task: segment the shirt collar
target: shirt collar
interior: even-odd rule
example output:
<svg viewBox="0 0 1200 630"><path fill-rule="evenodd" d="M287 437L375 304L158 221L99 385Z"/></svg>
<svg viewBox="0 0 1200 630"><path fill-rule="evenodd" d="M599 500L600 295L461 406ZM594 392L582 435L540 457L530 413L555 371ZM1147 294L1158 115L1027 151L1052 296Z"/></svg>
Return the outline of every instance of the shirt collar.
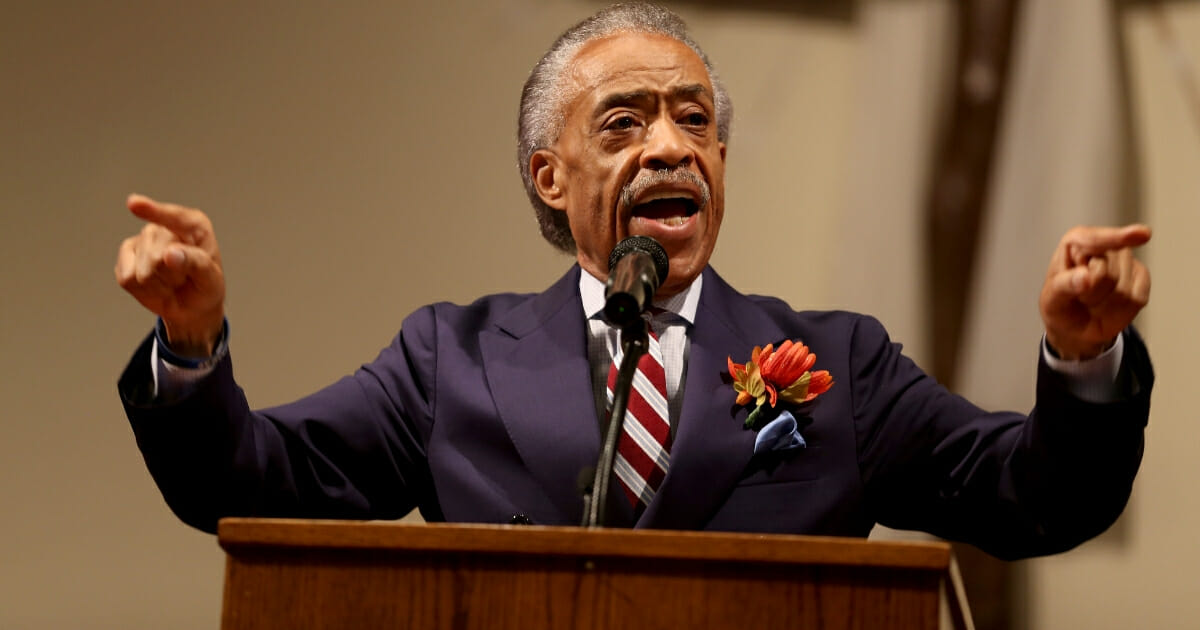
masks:
<svg viewBox="0 0 1200 630"><path fill-rule="evenodd" d="M685 320L689 324L693 324L702 287L703 274L699 274L693 282L683 291L669 298L655 299L653 305L664 310L674 313ZM585 315L588 319L600 316L605 304L605 284L585 270L581 270L579 288Z"/></svg>

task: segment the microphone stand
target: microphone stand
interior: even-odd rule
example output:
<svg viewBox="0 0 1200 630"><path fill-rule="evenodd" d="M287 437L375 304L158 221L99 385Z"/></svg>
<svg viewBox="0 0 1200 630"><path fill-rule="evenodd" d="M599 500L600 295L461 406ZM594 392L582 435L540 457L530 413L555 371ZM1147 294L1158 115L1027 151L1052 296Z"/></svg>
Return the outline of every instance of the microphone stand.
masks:
<svg viewBox="0 0 1200 630"><path fill-rule="evenodd" d="M640 359L648 350L648 321L639 317L621 330L622 357L613 391L613 401L604 440L591 484L585 485L583 490L584 508L583 528L603 527L608 494L614 466L618 443L625 416L633 379Z"/></svg>

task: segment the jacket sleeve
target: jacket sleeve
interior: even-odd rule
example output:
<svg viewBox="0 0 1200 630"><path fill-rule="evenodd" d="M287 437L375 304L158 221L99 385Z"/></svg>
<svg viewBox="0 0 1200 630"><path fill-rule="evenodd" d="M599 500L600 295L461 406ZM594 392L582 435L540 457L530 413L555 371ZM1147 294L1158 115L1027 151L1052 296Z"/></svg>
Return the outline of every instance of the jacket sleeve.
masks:
<svg viewBox="0 0 1200 630"><path fill-rule="evenodd" d="M290 404L251 412L244 393L234 380L232 358L227 355L187 398L161 405L151 399L150 350L153 336L142 343L118 382L118 388L138 444L150 472L171 509L185 522L204 531L215 532L218 519L227 516L339 518L399 518L418 505L436 520L437 506L425 456L435 397L434 378L434 312L428 308L411 315L394 341L371 363L326 388Z"/></svg>
<svg viewBox="0 0 1200 630"><path fill-rule="evenodd" d="M852 358L854 413L860 467L868 502L880 523L894 528L923 530L945 538L971 543L1000 558L1013 559L1068 550L1104 531L1115 521L1127 503L1142 454L1154 374L1144 345L1134 329L1125 330L1126 349L1118 379L1125 398L1106 404L1089 403L1069 395L1062 378L1041 360L1040 347L1036 405L1029 415L986 412L946 390L903 355L876 320L863 317L854 328Z"/></svg>

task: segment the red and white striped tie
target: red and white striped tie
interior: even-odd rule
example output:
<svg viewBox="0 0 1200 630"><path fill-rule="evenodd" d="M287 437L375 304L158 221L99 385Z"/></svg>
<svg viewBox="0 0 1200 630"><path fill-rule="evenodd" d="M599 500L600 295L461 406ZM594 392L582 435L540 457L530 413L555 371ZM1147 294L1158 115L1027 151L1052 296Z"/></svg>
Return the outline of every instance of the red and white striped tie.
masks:
<svg viewBox="0 0 1200 630"><path fill-rule="evenodd" d="M640 503L644 506L651 502L666 473L669 463L670 431L666 383L660 346L657 335L651 330L648 339L648 351L639 359L630 394L614 467L614 471L632 505L636 508ZM611 410L614 387L622 354L617 348L607 382L607 401Z"/></svg>

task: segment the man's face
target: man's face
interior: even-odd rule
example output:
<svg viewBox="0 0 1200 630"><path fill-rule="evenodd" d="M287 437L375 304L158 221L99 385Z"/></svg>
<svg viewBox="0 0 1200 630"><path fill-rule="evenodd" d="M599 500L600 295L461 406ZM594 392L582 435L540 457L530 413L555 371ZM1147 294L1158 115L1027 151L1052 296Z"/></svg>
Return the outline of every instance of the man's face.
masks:
<svg viewBox="0 0 1200 630"><path fill-rule="evenodd" d="M649 34L623 34L590 42L580 50L564 79L569 100L564 112L565 126L554 146L536 153L530 161L537 189L548 206L567 212L581 267L599 279L608 278L608 256L616 243L631 235L646 235L661 243L670 257L670 274L658 295L672 295L686 288L706 266L715 245L723 213L724 144L718 140L712 83L701 59L683 43L668 37Z"/></svg>

